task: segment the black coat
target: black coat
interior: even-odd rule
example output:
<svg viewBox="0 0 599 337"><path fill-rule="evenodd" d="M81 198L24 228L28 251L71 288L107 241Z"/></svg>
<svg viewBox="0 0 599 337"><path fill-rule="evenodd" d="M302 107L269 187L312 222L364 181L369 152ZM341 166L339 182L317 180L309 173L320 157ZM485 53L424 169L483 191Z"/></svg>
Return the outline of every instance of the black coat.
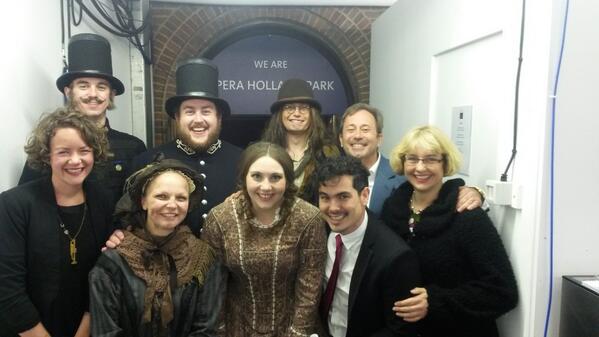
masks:
<svg viewBox="0 0 599 337"><path fill-rule="evenodd" d="M135 275L123 257L115 250L108 249L104 252L90 273L90 314L92 318L92 333L94 337L114 336L131 337L154 337L150 324L141 324L144 307L144 296L146 288L145 282ZM216 336L216 325L224 295L226 280L221 262L215 261L206 272L204 282L201 286L195 277L188 283L184 285L178 285L173 294L174 319L169 325L171 337L206 336Z"/></svg>
<svg viewBox="0 0 599 337"><path fill-rule="evenodd" d="M59 251L61 230L59 226L60 220L53 187L49 176L14 188L0 194L0 336L9 337L31 328L41 321L43 323L51 316L50 308L59 291L60 281L60 270ZM86 181L83 186L85 193L98 255L112 229L110 225L113 206L111 197L94 183Z"/></svg>
<svg viewBox="0 0 599 337"><path fill-rule="evenodd" d="M411 296L410 290L420 285L420 271L416 255L405 242L369 212L368 217L368 223L351 279L348 304L348 324L346 337L388 336L416 336L416 324L408 323L396 316L392 309L394 302Z"/></svg>
<svg viewBox="0 0 599 337"><path fill-rule="evenodd" d="M134 158L131 173L145 166L153 161L158 153L163 153L166 159L177 159L195 169L201 174L205 175L205 183L206 191L204 199L200 207L189 214L186 222L195 235L199 236L205 218L210 210L215 206L223 202L225 198L234 192L236 188L236 183L237 167L241 153L241 149L225 141L222 141L222 146L211 155L205 152L189 155L177 147L176 141L173 141L147 151Z"/></svg>
<svg viewBox="0 0 599 337"><path fill-rule="evenodd" d="M118 201L122 193L123 186L130 170L130 165L133 158L146 150L145 144L138 138L128 134L112 129L108 127L107 135L110 151L115 155L106 162L96 162L92 171L87 179L91 181L96 181L110 192L112 200ZM26 164L23 169L18 185L49 175L49 172L45 172L37 171L31 168Z"/></svg>
<svg viewBox="0 0 599 337"><path fill-rule="evenodd" d="M427 290L429 305L428 314L422 322L423 336L470 337L488 337L499 336L495 321L498 317L515 307L518 297L518 292L512 268L501 239L486 212L479 208L457 214L455 210L459 188L465 183L460 179L445 181L434 203L422 211L420 221L414 226L414 235L410 234L408 227L408 220L410 216L409 202L414 188L408 183L401 185L387 200L383 208L382 218L388 226L405 239L412 248L417 253L421 268L424 286Z"/></svg>

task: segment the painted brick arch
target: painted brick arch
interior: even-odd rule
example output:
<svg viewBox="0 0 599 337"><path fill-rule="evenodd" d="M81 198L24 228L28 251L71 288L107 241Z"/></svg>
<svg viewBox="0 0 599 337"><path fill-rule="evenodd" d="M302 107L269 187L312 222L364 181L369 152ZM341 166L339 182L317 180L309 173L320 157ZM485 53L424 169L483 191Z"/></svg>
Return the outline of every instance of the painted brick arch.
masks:
<svg viewBox="0 0 599 337"><path fill-rule="evenodd" d="M177 61L197 55L220 39L223 33L244 25L266 20L285 22L319 35L337 53L345 67L352 88L357 101L368 102L369 96L370 32L372 22L387 8L377 7L263 7L198 5L163 3L151 2L151 12L153 23L153 47L154 57L153 76L154 92L155 144L161 144L171 139L173 131L171 121L164 111L164 101L175 93L175 73Z"/></svg>

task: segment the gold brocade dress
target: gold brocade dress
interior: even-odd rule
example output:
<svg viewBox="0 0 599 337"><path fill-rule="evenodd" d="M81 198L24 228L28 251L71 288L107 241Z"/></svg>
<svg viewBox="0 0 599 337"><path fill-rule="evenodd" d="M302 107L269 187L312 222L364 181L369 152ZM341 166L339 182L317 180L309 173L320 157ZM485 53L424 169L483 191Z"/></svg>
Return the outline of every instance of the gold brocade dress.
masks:
<svg viewBox="0 0 599 337"><path fill-rule="evenodd" d="M232 337L259 336L308 336L318 330L318 304L321 292L326 252L326 242L325 225L317 208L298 198L294 199L294 204L287 218L276 221L269 227L258 226L248 216L246 198L242 192L237 192L213 209L208 216L201 237L212 245L228 270L228 280L224 310L221 316L220 335Z"/></svg>

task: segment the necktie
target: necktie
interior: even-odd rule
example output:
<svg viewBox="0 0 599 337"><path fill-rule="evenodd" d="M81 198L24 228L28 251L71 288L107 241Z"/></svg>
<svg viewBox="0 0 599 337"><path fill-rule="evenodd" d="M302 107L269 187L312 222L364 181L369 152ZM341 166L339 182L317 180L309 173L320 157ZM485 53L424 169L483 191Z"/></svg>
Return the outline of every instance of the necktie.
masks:
<svg viewBox="0 0 599 337"><path fill-rule="evenodd" d="M337 234L335 238L336 242L335 260L333 266L321 304L321 315L326 326L327 319L328 321L328 316L333 299L337 281L342 254L343 246L341 235Z"/></svg>

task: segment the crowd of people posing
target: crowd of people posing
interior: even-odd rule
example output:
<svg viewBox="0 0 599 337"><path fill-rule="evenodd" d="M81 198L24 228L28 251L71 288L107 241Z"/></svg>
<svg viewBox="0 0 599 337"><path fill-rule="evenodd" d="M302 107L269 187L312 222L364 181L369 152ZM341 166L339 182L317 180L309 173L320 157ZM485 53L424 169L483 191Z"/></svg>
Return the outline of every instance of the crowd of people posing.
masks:
<svg viewBox="0 0 599 337"><path fill-rule="evenodd" d="M379 152L383 131L383 117L377 109L365 103L351 105L342 116L339 134L331 138L309 83L298 78L283 82L262 138L242 150L219 138L221 126L231 112L228 103L218 96L218 69L208 59L194 58L177 64L175 94L166 101L165 110L176 126L177 139L148 151L138 138L111 129L106 116L115 96L125 91L121 82L112 75L110 47L106 39L94 34L74 35L69 44L69 70L57 80L57 88L67 96L67 105L42 116L26 143L27 163L17 187L0 193L0 337L102 337L115 336L152 337L217 336L239 337L350 336L498 337L497 318L517 306L518 292L515 277L502 241L482 205L484 195L460 179L445 179L459 171L460 153L443 132L432 125L413 128L396 145L388 159Z"/></svg>

